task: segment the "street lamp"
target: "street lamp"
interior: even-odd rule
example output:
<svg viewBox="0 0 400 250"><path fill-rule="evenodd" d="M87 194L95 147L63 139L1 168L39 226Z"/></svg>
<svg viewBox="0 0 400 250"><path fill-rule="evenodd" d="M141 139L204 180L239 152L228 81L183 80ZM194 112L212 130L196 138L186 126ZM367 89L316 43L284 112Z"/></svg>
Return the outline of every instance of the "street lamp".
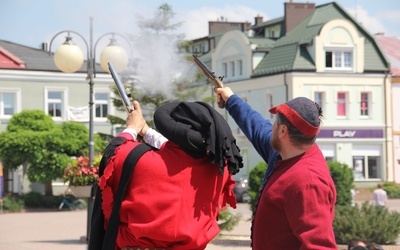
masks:
<svg viewBox="0 0 400 250"><path fill-rule="evenodd" d="M117 45L115 37L117 35L126 40L128 45L130 46L129 41L121 34L110 32L103 35L98 38L94 46L93 45L93 18L90 16L90 38L89 45L82 35L74 31L68 30L64 30L56 34L51 40L49 47L49 52L51 55L51 46L55 38L64 33L67 33L66 41L58 48L54 54L54 61L57 68L63 72L72 73L80 69L84 60L82 51L72 40L71 33L78 35L82 39L86 46L87 54L87 76L86 78L89 82L89 121L89 166L93 168L94 150L94 133L93 126L94 114L93 110L94 98L93 88L96 71L96 58L95 53L98 42L105 36L112 36L110 43L102 52L100 56L100 63L103 69L107 72L110 72L106 63L110 62L113 64L117 72L119 73L127 67L129 60L127 55L124 49ZM89 240L91 217L93 206L93 191L88 203L88 210L87 233L86 240ZM129 51L132 52L131 46Z"/></svg>

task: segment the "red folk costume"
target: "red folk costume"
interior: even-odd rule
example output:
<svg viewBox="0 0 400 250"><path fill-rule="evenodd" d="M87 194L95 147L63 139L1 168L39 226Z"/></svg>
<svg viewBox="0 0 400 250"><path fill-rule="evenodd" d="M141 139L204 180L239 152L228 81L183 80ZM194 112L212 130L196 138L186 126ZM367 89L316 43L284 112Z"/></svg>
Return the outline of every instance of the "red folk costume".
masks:
<svg viewBox="0 0 400 250"><path fill-rule="evenodd" d="M275 246L279 245L281 249L336 249L335 237L333 232L331 223L334 218L334 206L336 198L335 188L329 173L329 169L323 156L317 145L314 144L309 150L302 154L286 160L279 160L275 168L274 174L270 178L266 184L264 190L261 195L253 223L253 244L254 249L274 249Z"/></svg>
<svg viewBox="0 0 400 250"><path fill-rule="evenodd" d="M181 146L173 142L166 136L170 141L165 142L159 150L151 150L147 152L139 159L134 170L121 206L119 230L116 242L116 247L120 248L132 246L165 248L174 249L205 249L206 245L220 232L217 222L217 217L221 208L225 208L227 202L231 207L236 208L236 200L233 192L234 180L226 167L220 168L218 163L211 163L207 157L194 157L183 150ZM118 187L124 161L129 152L138 144L129 133L122 133L118 136L126 137L126 141L116 149L114 157L110 158L102 176L99 180L99 184L102 194L102 208L106 227L111 214L114 196ZM156 124L157 128L162 131L164 130ZM240 167L242 166L240 157Z"/></svg>

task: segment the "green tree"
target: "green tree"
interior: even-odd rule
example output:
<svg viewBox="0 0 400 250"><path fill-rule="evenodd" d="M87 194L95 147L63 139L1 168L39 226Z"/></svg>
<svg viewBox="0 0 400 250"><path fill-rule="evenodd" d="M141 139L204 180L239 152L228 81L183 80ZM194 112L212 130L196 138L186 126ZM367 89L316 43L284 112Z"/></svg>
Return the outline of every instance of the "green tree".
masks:
<svg viewBox="0 0 400 250"><path fill-rule="evenodd" d="M40 110L25 110L15 115L11 118L6 130L0 134L0 156L6 169L14 169L22 165L25 173L31 182L39 182L45 185L45 195L52 195L52 190L51 181L63 176L64 169L71 161L71 156L78 156L87 152L88 130L84 125L70 122L66 122L59 126L55 124L51 117Z"/></svg>

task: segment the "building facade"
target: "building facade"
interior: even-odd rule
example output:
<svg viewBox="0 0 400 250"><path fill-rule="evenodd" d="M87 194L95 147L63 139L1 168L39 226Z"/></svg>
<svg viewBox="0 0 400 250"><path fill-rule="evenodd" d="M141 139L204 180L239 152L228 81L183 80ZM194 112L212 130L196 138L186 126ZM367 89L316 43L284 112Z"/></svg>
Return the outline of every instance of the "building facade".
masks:
<svg viewBox="0 0 400 250"><path fill-rule="evenodd" d="M224 33L214 48L201 57L219 75L225 76L224 83L245 100L267 119L273 118L267 111L272 107L298 96L305 96L317 102L322 108L324 113L322 126L317 141L326 159L343 163L352 168L357 186L371 186L382 181L394 181L391 91L391 78L389 63L374 38L335 2L317 6L310 3L295 3L291 2L284 5L285 17L262 22L262 18L257 17L251 33L233 30ZM246 168L241 174L246 175L261 159L231 118L222 110L234 132L244 155Z"/></svg>

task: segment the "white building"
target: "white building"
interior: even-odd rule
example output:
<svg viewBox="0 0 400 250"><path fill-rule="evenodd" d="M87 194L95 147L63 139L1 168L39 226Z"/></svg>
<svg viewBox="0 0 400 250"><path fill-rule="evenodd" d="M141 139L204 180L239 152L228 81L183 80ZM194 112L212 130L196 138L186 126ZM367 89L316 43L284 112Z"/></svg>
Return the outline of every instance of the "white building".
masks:
<svg viewBox="0 0 400 250"><path fill-rule="evenodd" d="M317 143L321 148L327 160L342 162L353 168L356 186L373 186L377 181L394 181L392 126L391 91L391 77L387 60L373 37L335 2L317 6L311 3L290 3L284 5L285 17L262 22L262 17L256 17L255 25L251 27L251 32L234 30L215 35L211 34L202 40L208 41L210 49L200 58L219 75L225 75L224 83L267 118L271 118L268 110L273 106L299 96L304 96L316 101L322 107L324 114L323 122ZM245 176L261 159L231 118L227 115L228 122L236 134L240 148L245 157L246 170L240 173ZM197 45L202 39L196 39ZM210 42L214 40L214 47Z"/></svg>

